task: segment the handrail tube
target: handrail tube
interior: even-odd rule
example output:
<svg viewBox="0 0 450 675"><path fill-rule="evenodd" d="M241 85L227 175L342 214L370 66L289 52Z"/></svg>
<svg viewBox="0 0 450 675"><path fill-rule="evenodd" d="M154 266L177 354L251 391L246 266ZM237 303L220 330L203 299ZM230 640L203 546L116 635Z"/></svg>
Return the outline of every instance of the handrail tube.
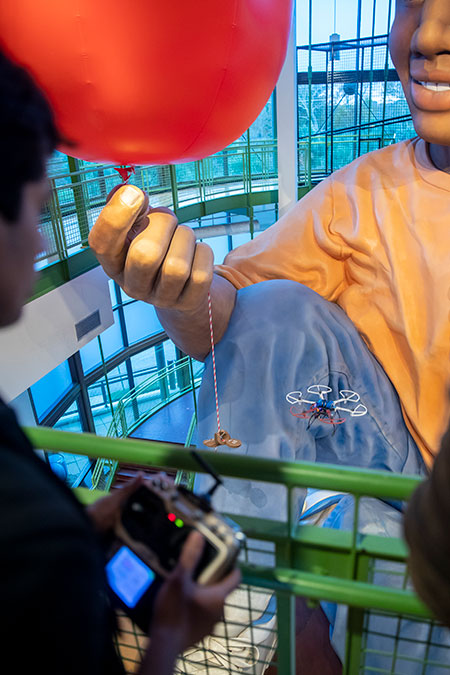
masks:
<svg viewBox="0 0 450 675"><path fill-rule="evenodd" d="M339 577L329 577L307 572L302 572L288 568L268 568L243 564L240 566L243 576L243 581L253 585L269 588L279 592L292 593L312 599L323 600L367 609L387 611L398 614L428 618L432 616L430 611L412 591L391 588L354 580L343 579Z"/></svg>
<svg viewBox="0 0 450 675"><path fill-rule="evenodd" d="M422 479L415 476L407 476L386 472L302 461L292 462L241 455L237 456L205 450L202 456L219 474L231 477L256 480L272 483L282 483L289 488L298 487L308 487L328 489L384 499L408 499ZM102 437L87 433L82 434L43 427L24 427L25 432L35 447L50 450L59 450L101 458L106 457L121 462L189 470L199 472L199 466L191 454L178 446L162 442L150 441L144 443L140 440Z"/></svg>
<svg viewBox="0 0 450 675"><path fill-rule="evenodd" d="M121 400L125 404L136 397L136 395L140 394L144 391L151 385L156 383L163 377L165 377L188 365L189 361L189 357L187 356L172 363L172 364L156 371L151 376L129 391Z"/></svg>

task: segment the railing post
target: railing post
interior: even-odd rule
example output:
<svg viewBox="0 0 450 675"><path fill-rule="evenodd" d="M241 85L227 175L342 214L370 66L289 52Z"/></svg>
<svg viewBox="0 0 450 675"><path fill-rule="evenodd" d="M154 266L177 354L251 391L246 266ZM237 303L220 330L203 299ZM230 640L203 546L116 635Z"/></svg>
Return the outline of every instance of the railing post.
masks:
<svg viewBox="0 0 450 675"><path fill-rule="evenodd" d="M253 207L250 203L248 206L249 214L249 225L250 235L251 241L254 237L254 211Z"/></svg>
<svg viewBox="0 0 450 675"><path fill-rule="evenodd" d="M252 191L252 185L251 162L251 157L250 134L250 128L247 131L247 144L246 153L247 183L247 187L246 191L249 196Z"/></svg>
<svg viewBox="0 0 450 675"><path fill-rule="evenodd" d="M169 169L172 195L173 207L174 212L177 213L178 207L179 206L178 199L177 177L176 176L176 167L173 165L169 165Z"/></svg>
<svg viewBox="0 0 450 675"><path fill-rule="evenodd" d="M155 346L155 354L157 366L158 371L163 371L166 367L163 345L159 344ZM169 390L166 376L161 378L159 382L159 386L162 400L164 401L169 398Z"/></svg>
<svg viewBox="0 0 450 675"><path fill-rule="evenodd" d="M277 592L277 624L278 636L277 655L278 675L290 675L295 672L296 668L295 659L295 597L291 593L281 592ZM292 506L293 490L289 487L287 497L287 519L288 539L281 543L277 543L275 548L276 554L276 567L291 567L292 561L292 516L293 510Z"/></svg>
<svg viewBox="0 0 450 675"><path fill-rule="evenodd" d="M80 179L79 172L79 161L75 158L67 156L73 192L75 206L80 234L81 244L84 246L88 246L89 224L87 216L86 201L83 192L83 186Z"/></svg>
<svg viewBox="0 0 450 675"><path fill-rule="evenodd" d="M191 387L193 399L195 418L196 422L198 422L198 415L197 402L195 390L195 382L193 370L192 359L193 358L189 357L189 367L190 375Z"/></svg>
<svg viewBox="0 0 450 675"><path fill-rule="evenodd" d="M199 191L200 202L201 201L205 201L205 193L203 181L203 160L199 160L195 162L195 164L197 172Z"/></svg>
<svg viewBox="0 0 450 675"><path fill-rule="evenodd" d="M188 358L186 354L185 354L177 347L175 350L176 359L175 363L176 365L180 364L176 371L176 377L178 388L181 390L188 390L190 383L189 371Z"/></svg>
<svg viewBox="0 0 450 675"><path fill-rule="evenodd" d="M56 251L60 260L67 258L67 245L65 235L63 221L56 184L54 178L51 181L51 198L49 202L49 208L52 219L53 231L55 239Z"/></svg>

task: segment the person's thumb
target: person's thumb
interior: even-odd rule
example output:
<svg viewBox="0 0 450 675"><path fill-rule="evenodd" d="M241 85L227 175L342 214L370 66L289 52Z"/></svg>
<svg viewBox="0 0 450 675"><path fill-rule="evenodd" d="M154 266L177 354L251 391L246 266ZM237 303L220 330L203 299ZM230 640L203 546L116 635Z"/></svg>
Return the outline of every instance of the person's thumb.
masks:
<svg viewBox="0 0 450 675"><path fill-rule="evenodd" d="M204 549L205 543L204 537L197 531L193 531L188 536L182 550L177 567L187 573L192 577L192 575L201 558Z"/></svg>

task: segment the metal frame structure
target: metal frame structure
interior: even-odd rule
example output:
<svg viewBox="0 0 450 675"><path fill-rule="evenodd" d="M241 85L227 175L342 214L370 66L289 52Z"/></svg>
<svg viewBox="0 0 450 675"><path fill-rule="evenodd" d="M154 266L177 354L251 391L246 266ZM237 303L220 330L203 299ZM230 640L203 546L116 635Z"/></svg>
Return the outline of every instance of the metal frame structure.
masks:
<svg viewBox="0 0 450 675"><path fill-rule="evenodd" d="M249 598L256 592L276 593L278 636L276 671L279 675L292 675L295 671L295 629L293 613L295 595L304 596L314 602L325 601L347 605L349 609L343 672L347 675L370 672L396 673L396 663L420 663L426 673L429 650L434 647L433 629L435 625L429 611L408 587L404 565L407 558L407 548L402 540L361 534L358 527L358 513L361 501L366 498L407 500L420 481L417 477L398 475L387 472L354 469L304 462L288 462L206 451L203 456L219 475L242 480L250 479L284 486L287 496L286 519L282 522L233 515L248 536L249 543L241 565L244 583L250 586ZM34 445L48 450L70 452L121 462L193 472L198 471L198 465L188 451L169 444L97 437L89 434L77 434L39 427L25 430ZM355 512L353 526L350 531L338 531L312 526L298 526L295 518L296 490L307 487L329 489L353 495ZM401 622L406 619L430 626L423 644L423 658L412 657L401 641ZM393 635L391 622L382 637L391 639L392 648L388 652L368 646L368 639L379 636L380 630L373 631L370 621L375 617L386 617L399 627ZM402 565L401 584L379 583L373 572L375 566L384 562ZM387 669L366 669L366 660L377 653L391 664ZM270 552L267 564L251 564L251 555L259 546ZM101 496L103 492L80 489L76 492L83 502L89 503ZM445 653L440 667L443 673L450 671L449 644L441 646ZM231 663L223 672L234 673Z"/></svg>

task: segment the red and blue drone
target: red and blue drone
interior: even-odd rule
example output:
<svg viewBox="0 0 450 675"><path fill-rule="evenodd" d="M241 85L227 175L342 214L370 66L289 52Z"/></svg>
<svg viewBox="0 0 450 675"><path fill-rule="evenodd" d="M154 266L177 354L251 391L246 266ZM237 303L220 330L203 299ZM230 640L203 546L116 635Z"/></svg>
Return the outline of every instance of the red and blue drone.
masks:
<svg viewBox="0 0 450 675"><path fill-rule="evenodd" d="M339 390L339 398L335 400L330 400L326 397L332 390L330 386L317 384L309 386L306 393L319 397L315 400L304 398L301 391L294 391L287 394L286 399L291 405L290 411L292 415L299 418L308 419L307 429L309 429L315 420L332 425L335 427L345 422L346 418L341 416L341 412L347 413L352 417L364 416L367 412L367 408L360 402L360 395L351 390ZM356 407L347 407L347 403L357 403Z"/></svg>

